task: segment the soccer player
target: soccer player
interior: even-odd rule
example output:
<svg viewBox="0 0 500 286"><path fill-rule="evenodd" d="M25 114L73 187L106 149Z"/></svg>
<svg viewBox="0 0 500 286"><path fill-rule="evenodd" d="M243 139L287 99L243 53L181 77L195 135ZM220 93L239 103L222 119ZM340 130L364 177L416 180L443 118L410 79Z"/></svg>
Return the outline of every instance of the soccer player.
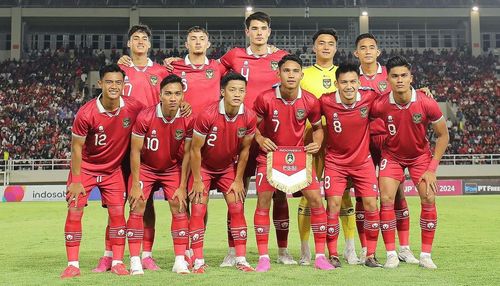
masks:
<svg viewBox="0 0 500 286"><path fill-rule="evenodd" d="M366 33L358 36L355 41L356 48L353 54L360 61L360 78L361 86L365 87L369 87L381 95L392 90L387 81L387 69L376 60L381 53L378 47L376 38L371 33ZM410 220L409 211L402 184L401 183L395 197L396 226L400 245L400 250L398 254L399 259L407 263L418 263L409 246L409 232ZM381 151L384 140L387 134L383 121L380 119L376 119L370 123L370 132L371 136L370 147L370 152L375 166L379 166L381 158ZM364 262L366 255L366 241L364 233L364 219L365 215L362 201L357 197L356 208L356 223L362 248L360 257L360 261Z"/></svg>
<svg viewBox="0 0 500 286"><path fill-rule="evenodd" d="M205 224L204 219L207 208L209 190L212 185L223 193L227 204L230 216L230 227L235 246L236 261L235 265L237 269L246 272L255 271L245 259L246 253L247 227L245 219L243 205L245 194L243 179L244 172L248 158L250 146L255 134L256 124L256 117L253 111L245 107L243 103L246 95L246 79L241 74L229 73L222 78L221 85L221 100L210 106L202 113L196 119L193 131L193 140L191 146L192 189L190 193L191 209L191 216L189 226L191 244L194 254L194 259L193 273L204 273L206 267L203 254L203 245L205 230Z"/></svg>
<svg viewBox="0 0 500 286"><path fill-rule="evenodd" d="M138 116L132 132L130 159L131 165L131 174L128 185L129 189L128 198L130 205L130 214L127 223L127 236L129 245L131 265L131 275L143 274L143 267L139 256L143 237L143 216L147 200L153 190L153 186L158 185L163 189L165 197L169 203L172 216L171 231L174 245L175 261L172 271L181 274L189 273L188 266L184 258L184 252L188 243L188 216L185 210L187 191L187 182L189 167L189 149L191 144L192 130L192 117L181 117L179 105L183 100L183 88L182 79L174 74L163 79L161 83L160 103L143 110Z"/></svg>
<svg viewBox="0 0 500 286"><path fill-rule="evenodd" d="M243 75L248 81L245 103L249 106L253 106L255 101L258 96L280 81L276 77L279 60L288 53L282 50L273 51L274 49L268 45L268 40L271 33L271 18L266 13L260 12L256 12L245 18L245 31L246 35L249 39L250 45L246 48L233 48L220 58L220 62L230 69ZM273 220L275 225L278 248L278 263L289 264L298 264L288 252L289 215L288 204L285 194L281 192L276 192L274 197L273 212ZM248 185L251 176L255 176L256 163L255 159L258 153L258 146L254 143L251 148L249 160L245 174L245 184ZM234 264L234 251L231 247L233 242L229 240L230 247L228 254L221 265L222 267Z"/></svg>
<svg viewBox="0 0 500 286"><path fill-rule="evenodd" d="M101 192L103 205L107 207L109 218L109 235L112 253L112 259L111 272L120 275L129 274L122 261L124 252L126 230L124 213L125 195L126 190L121 168L121 163L128 149L132 127L139 112L143 107L141 103L128 97L122 97L125 75L118 65L113 64L105 66L100 69L100 79L98 83L102 90L102 94L97 98L90 101L80 108L75 118L72 129L72 158L67 190L68 211L65 226L65 235L68 266L61 275L61 278L70 278L81 275L78 262L80 242L82 237L82 222L83 210L87 203L89 197L87 193L97 186Z"/></svg>
<svg viewBox="0 0 500 286"><path fill-rule="evenodd" d="M435 204L435 194L437 190L436 179L436 171L440 160L446 149L449 139L446 123L437 102L420 91L414 90L411 86L412 81L411 66L404 57L397 56L388 60L386 66L388 74L388 81L392 91L379 98L373 105L371 116L383 120L388 134L384 142L382 153L382 159L380 163L379 184L381 192L381 229L387 253L387 260L384 267L389 268L395 268L400 264L395 248L395 230L396 220L394 208L394 198L399 186L404 180L404 169L408 168L412 181L416 185L421 201L421 212L420 219L422 246L422 251L420 255L420 266L431 269L437 268L431 258L431 250L437 223L437 214ZM425 133L430 124L437 137L433 153L431 153L430 145Z"/></svg>
<svg viewBox="0 0 500 286"><path fill-rule="evenodd" d="M255 271L262 272L268 272L271 267L268 251L268 240L270 224L269 211L273 194L276 190L268 181L266 172L267 166L266 153L274 151L280 146L304 146L303 138L307 119L313 124L313 142L304 147L305 151L311 154L317 153L321 146L323 139L323 130L321 126L321 118L319 102L314 95L300 88L300 82L303 76L302 67L302 62L298 57L291 55L286 55L278 62L278 74L281 84L266 91L257 97L254 107L258 117L258 123L261 129L256 131L256 140L260 147L257 163L256 185L258 197L257 206L254 217L254 223L259 256L259 261ZM312 174L314 180L310 185L302 190L303 195L307 198L311 206L311 221L315 242L316 254L315 267L324 270L330 270L334 268L325 257L324 252L327 219L320 192L320 187L313 169Z"/></svg>
<svg viewBox="0 0 500 286"><path fill-rule="evenodd" d="M327 199L328 211L327 245L330 253L330 263L336 267L342 267L337 252L337 242L339 231L339 212L343 194L347 185L347 180L351 179L355 188L356 197L361 197L365 212L364 225L368 249L365 265L371 267L382 267L375 258L375 253L379 230L380 218L377 206L378 187L375 168L370 157L369 148L370 141L369 118L369 110L373 102L379 96L370 87L360 90L358 66L351 64L342 64L336 71L336 82L337 92L325 94L320 98L322 114L326 118L327 142L324 182L325 195Z"/></svg>
<svg viewBox="0 0 500 286"><path fill-rule="evenodd" d="M314 95L318 98L323 94L336 91L335 80L335 72L338 67L334 65L333 60L337 50L337 45L338 37L336 31L332 29L322 29L313 34L313 50L316 55L316 62L314 65L304 69L304 78L301 82L301 87ZM351 200L350 193L346 189L341 207L340 216L346 244L344 254L345 258L349 264L357 264L359 261L355 251L354 238L355 221L354 210ZM299 231L301 242L301 257L299 261L299 265L309 265L311 258L309 247L310 221L310 208L306 198L302 195L298 209L298 219ZM316 173L321 177L323 173L324 165L324 149L325 143L315 156L313 163ZM306 126L305 144L312 142L312 130L309 121Z"/></svg>

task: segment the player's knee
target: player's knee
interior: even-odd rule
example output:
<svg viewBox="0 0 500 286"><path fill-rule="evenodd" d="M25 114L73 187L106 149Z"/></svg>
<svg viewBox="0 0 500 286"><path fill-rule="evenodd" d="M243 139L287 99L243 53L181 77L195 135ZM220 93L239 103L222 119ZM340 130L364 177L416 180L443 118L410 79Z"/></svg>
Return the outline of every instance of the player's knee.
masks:
<svg viewBox="0 0 500 286"><path fill-rule="evenodd" d="M263 192L258 194L257 205L258 208L267 209L269 209L271 205L272 197L272 193L270 192Z"/></svg>
<svg viewBox="0 0 500 286"><path fill-rule="evenodd" d="M276 203L285 202L287 201L286 194L284 192L278 191L276 192L274 192L273 197L273 201Z"/></svg>
<svg viewBox="0 0 500 286"><path fill-rule="evenodd" d="M376 211L377 209L377 202L376 198L373 197L363 198L363 206L364 210L369 211Z"/></svg>
<svg viewBox="0 0 500 286"><path fill-rule="evenodd" d="M135 213L144 214L146 206L146 203L144 201L140 200L138 200L133 210Z"/></svg>
<svg viewBox="0 0 500 286"><path fill-rule="evenodd" d="M234 202L236 203L232 203L228 204L229 212L229 213L231 216L235 215L239 215L244 213L244 208L242 203L240 202Z"/></svg>
<svg viewBox="0 0 500 286"><path fill-rule="evenodd" d="M393 194L381 193L380 197L381 203L394 203L395 197Z"/></svg>
<svg viewBox="0 0 500 286"><path fill-rule="evenodd" d="M327 204L327 209L329 213L336 213L340 211L340 204L330 203Z"/></svg>
<svg viewBox="0 0 500 286"><path fill-rule="evenodd" d="M313 196L308 198L309 203L311 208L314 208L323 207L322 198L319 194L318 196Z"/></svg>
<svg viewBox="0 0 500 286"><path fill-rule="evenodd" d="M192 204L191 207L191 216L194 217L204 217L206 213L207 207L207 205L205 204Z"/></svg>

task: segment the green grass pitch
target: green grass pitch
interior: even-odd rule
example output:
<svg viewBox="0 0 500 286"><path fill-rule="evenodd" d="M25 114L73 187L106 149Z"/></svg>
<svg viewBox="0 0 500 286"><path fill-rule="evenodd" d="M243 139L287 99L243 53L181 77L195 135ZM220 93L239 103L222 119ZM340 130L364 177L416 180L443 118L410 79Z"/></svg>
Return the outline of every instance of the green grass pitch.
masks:
<svg viewBox="0 0 500 286"><path fill-rule="evenodd" d="M66 265L63 230L66 213L64 203L0 203L0 285L3 285L199 285L382 285L500 285L500 196L464 196L460 197L439 197L437 202L439 222L432 256L439 269L433 271L422 269L415 265L402 265L396 270L371 269L361 266L351 266L344 263L341 269L325 272L302 266L284 266L273 263L269 273L242 273L234 269L222 269L218 267L226 252L226 206L222 199L213 199L209 204L209 220L205 243L205 256L209 267L206 275L178 275L170 271L173 263L173 253L170 235L170 216L167 203L163 201L156 201L157 222L154 254L162 270L157 272L146 272L144 276L119 277L109 273L95 274L90 272L103 252L103 237L107 215L98 202L91 202L85 211L83 226L84 233L80 255L81 277L68 281L59 280L59 275ZM411 246L417 258L420 250L420 233L418 220L420 209L418 198L409 198L411 217ZM247 222L249 226L248 260L254 267L258 259L253 228L253 215L256 199L247 199L246 208ZM300 247L296 221L297 199L290 199L291 229L289 239L289 248L293 256L298 259ZM273 229L270 239L270 256L275 261L277 250ZM377 256L385 263L385 253L380 235ZM340 240L339 250L343 250L343 244ZM126 255L125 263L130 264Z"/></svg>

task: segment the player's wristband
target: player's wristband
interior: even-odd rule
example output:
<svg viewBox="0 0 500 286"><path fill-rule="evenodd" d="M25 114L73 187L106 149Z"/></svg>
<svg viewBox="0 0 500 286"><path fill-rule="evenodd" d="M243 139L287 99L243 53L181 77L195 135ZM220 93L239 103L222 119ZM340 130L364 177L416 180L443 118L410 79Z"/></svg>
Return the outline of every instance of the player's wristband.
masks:
<svg viewBox="0 0 500 286"><path fill-rule="evenodd" d="M435 159L432 159L428 166L428 171L430 171L434 173L435 173L439 165L439 161Z"/></svg>
<svg viewBox="0 0 500 286"><path fill-rule="evenodd" d="M73 175L72 173L71 182L74 183L80 183L82 182L81 175Z"/></svg>

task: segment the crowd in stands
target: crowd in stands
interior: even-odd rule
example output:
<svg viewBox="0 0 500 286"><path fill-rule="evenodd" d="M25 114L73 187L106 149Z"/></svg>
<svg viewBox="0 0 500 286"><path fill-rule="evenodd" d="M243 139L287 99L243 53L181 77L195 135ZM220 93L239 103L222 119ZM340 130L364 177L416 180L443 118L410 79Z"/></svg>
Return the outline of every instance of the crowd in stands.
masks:
<svg viewBox="0 0 500 286"><path fill-rule="evenodd" d="M5 61L0 63L0 139L2 152L8 152L11 159L46 159L55 158L62 159L70 157L71 125L75 114L79 107L95 95L86 82L89 70L98 70L99 66L111 62L116 62L122 52L113 50L111 54L106 56L104 52L87 49L71 52L62 49L55 52L31 52L21 61ZM384 51L379 59L382 64L392 55L401 54L408 58L413 64L415 87L429 87L438 101L448 101L452 107L447 122L450 132L450 143L447 154L500 154L500 146L496 138L500 138L500 82L496 79L495 68L495 58L491 55L472 57L461 51L445 51L438 53L431 51L420 52L408 50L406 51ZM185 50L172 49L167 51L153 51L151 58L160 63L167 57L183 57ZM334 59L336 63L355 60L349 51L339 51ZM218 58L224 54L225 48L213 48L209 54L209 58ZM297 54L303 53L306 49L299 49L291 52Z"/></svg>

